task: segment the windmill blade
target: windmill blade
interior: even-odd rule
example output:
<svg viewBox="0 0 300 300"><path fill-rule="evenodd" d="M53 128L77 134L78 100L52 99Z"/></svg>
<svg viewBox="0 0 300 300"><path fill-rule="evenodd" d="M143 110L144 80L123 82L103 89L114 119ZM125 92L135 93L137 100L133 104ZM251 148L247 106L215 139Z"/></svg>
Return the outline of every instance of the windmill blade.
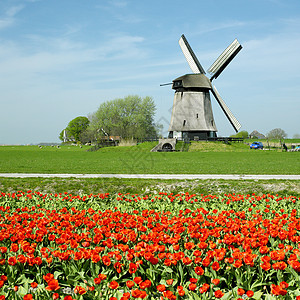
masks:
<svg viewBox="0 0 300 300"><path fill-rule="evenodd" d="M203 68L197 58L189 44L186 39L184 35L183 34L179 40L179 44L184 55L189 65L193 72L194 73L198 73L205 74L205 72Z"/></svg>
<svg viewBox="0 0 300 300"><path fill-rule="evenodd" d="M242 47L236 38L222 53L217 59L211 66L208 70L208 73L212 76L210 80L212 80L215 78L217 78L226 67L238 53L242 48Z"/></svg>
<svg viewBox="0 0 300 300"><path fill-rule="evenodd" d="M239 122L235 117L219 94L215 86L212 87L212 92L215 98L225 114L228 119L235 130L237 133L240 128L241 128L241 124Z"/></svg>

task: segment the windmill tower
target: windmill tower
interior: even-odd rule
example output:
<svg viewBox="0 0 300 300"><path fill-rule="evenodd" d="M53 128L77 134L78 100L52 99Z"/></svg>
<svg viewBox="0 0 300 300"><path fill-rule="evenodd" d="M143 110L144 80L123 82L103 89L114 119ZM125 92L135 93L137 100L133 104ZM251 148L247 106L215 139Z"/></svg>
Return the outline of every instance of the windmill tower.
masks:
<svg viewBox="0 0 300 300"><path fill-rule="evenodd" d="M210 95L211 92L223 111L236 132L242 127L223 100L216 89L212 84L212 80L218 77L226 67L242 48L242 47L236 39L228 46L207 71L212 76L208 79L204 70L183 34L178 42L188 63L194 74L187 74L173 80L172 87L175 91L171 119L169 129L169 138L188 138L192 140L205 139L217 136L217 130L213 116Z"/></svg>

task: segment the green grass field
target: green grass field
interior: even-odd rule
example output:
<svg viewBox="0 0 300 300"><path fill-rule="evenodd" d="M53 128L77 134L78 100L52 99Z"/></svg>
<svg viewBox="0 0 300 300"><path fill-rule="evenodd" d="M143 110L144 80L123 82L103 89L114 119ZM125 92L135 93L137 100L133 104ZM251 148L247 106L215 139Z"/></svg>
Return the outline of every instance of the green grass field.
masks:
<svg viewBox="0 0 300 300"><path fill-rule="evenodd" d="M88 146L82 148L74 146L63 146L59 149L55 147L46 146L41 149L37 146L0 146L0 173L74 173L89 174L98 173L115 174L119 173L130 174L146 173L151 174L227 174L300 174L300 152L282 152L273 150L269 151L255 150L250 150L247 145L240 143L234 143L230 145L225 145L221 143L208 143L203 150L191 145L189 152L161 152L153 153L149 151L157 144L155 143L144 143L136 146L126 147L109 147L101 149L95 152L87 152Z"/></svg>

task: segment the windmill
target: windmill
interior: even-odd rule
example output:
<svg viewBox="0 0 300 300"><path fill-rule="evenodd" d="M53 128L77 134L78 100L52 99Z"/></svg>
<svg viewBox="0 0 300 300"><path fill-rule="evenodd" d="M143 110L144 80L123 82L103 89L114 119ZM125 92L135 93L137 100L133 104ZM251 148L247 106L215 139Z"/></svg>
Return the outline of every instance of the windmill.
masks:
<svg viewBox="0 0 300 300"><path fill-rule="evenodd" d="M175 91L171 119L169 129L169 138L188 138L194 140L212 138L217 136L217 129L214 121L210 97L211 92L223 111L236 132L241 128L241 125L232 113L219 94L216 88L212 84L213 79L216 79L226 67L242 48L236 38L215 61L207 71L212 76L208 79L204 70L183 34L178 42L193 73L194 74L187 74L173 80L172 87Z"/></svg>

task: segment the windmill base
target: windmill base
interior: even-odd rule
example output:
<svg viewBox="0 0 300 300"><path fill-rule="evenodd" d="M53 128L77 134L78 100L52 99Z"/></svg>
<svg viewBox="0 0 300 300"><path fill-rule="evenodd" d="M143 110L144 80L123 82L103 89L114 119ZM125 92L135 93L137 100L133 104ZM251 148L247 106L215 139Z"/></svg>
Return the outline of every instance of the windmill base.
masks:
<svg viewBox="0 0 300 300"><path fill-rule="evenodd" d="M187 140L185 139L192 140L196 140L194 141L201 140L206 140L212 138L216 138L217 136L217 135L216 131L183 131L179 132L175 131L170 131L168 137L169 138L175 138L179 140Z"/></svg>

